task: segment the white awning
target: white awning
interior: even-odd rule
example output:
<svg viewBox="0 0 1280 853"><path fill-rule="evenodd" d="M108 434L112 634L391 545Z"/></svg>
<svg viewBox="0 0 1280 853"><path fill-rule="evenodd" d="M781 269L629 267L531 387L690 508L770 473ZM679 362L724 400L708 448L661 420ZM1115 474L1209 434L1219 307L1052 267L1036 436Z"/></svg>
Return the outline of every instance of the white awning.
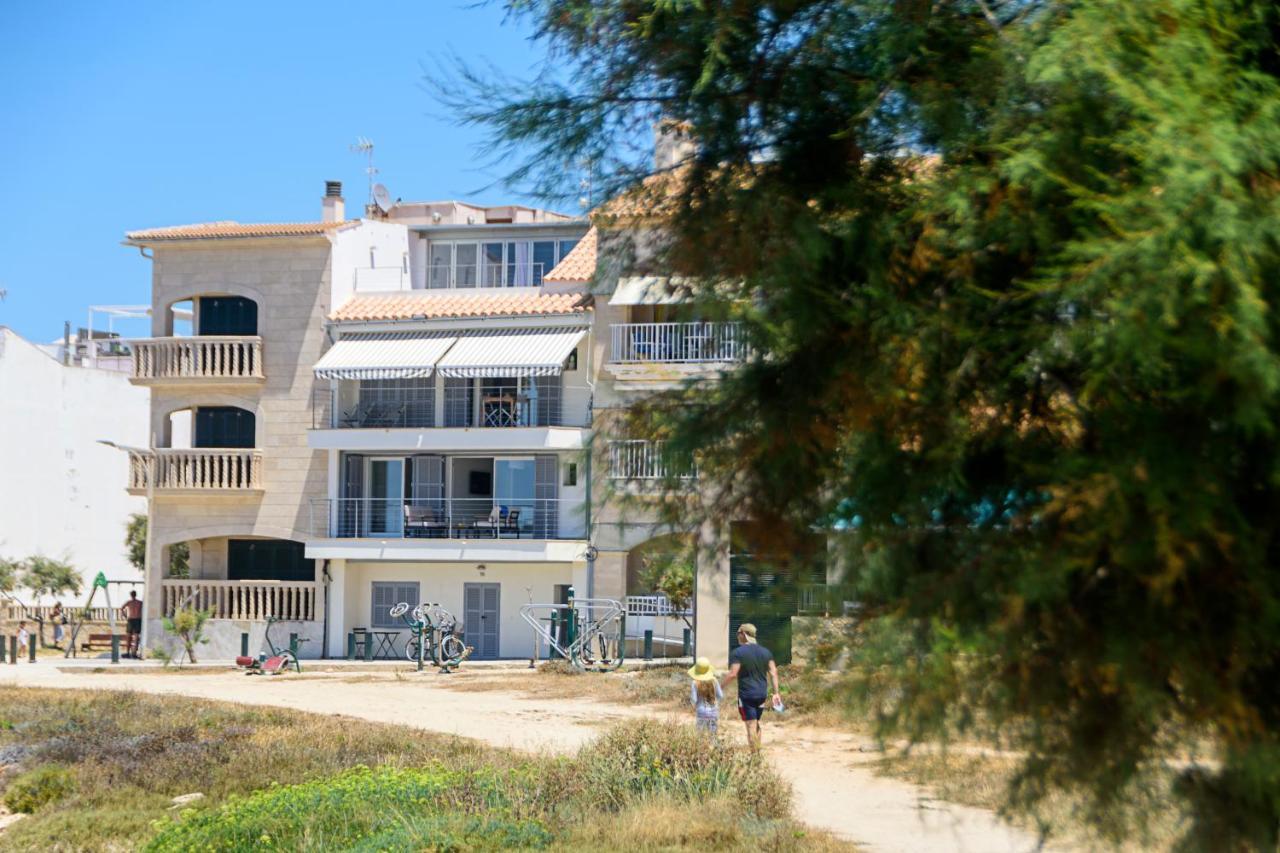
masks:
<svg viewBox="0 0 1280 853"><path fill-rule="evenodd" d="M447 377L474 378L559 375L567 359L587 332L585 328L552 328L548 329L520 329L477 332L460 336L457 342L437 364L440 374Z"/></svg>
<svg viewBox="0 0 1280 853"><path fill-rule="evenodd" d="M457 340L456 336L426 333L396 333L392 334L359 334L342 337L314 366L315 377L322 379L384 379L423 378L431 376L436 364Z"/></svg>
<svg viewBox="0 0 1280 853"><path fill-rule="evenodd" d="M687 292L680 280L666 277L648 276L636 277L620 277L614 293L609 301L610 305L623 306L677 304L686 301Z"/></svg>

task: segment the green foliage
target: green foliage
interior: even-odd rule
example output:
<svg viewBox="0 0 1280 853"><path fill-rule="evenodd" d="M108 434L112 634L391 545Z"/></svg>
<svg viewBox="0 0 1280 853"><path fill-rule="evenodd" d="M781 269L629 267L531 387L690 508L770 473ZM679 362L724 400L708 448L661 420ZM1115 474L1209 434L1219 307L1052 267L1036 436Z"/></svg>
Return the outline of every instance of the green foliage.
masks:
<svg viewBox="0 0 1280 853"><path fill-rule="evenodd" d="M23 565L22 561L0 558L0 592L11 593L17 588Z"/></svg>
<svg viewBox="0 0 1280 853"><path fill-rule="evenodd" d="M135 513L130 516L127 522L125 539L126 555L131 565L140 571L145 570L146 551L147 515L140 513ZM169 561L167 578L189 578L189 545L185 542L168 545Z"/></svg>
<svg viewBox="0 0 1280 853"><path fill-rule="evenodd" d="M202 632L213 611L184 607L176 611L172 617L164 617L161 621L163 629L180 640L190 663L197 663L196 646L208 642ZM171 655L161 649L157 649L152 652L165 661L166 665L172 661Z"/></svg>
<svg viewBox="0 0 1280 853"><path fill-rule="evenodd" d="M691 608L693 599L696 558L691 549L680 549L648 553L642 557L642 567L639 579L640 583L647 589L664 594L676 612L685 612Z"/></svg>
<svg viewBox="0 0 1280 853"><path fill-rule="evenodd" d="M78 594L82 587L82 579L77 569L69 562L39 555L28 557L23 563L21 581L22 586L32 591L37 597L46 596L56 596L68 593Z"/></svg>
<svg viewBox="0 0 1280 853"><path fill-rule="evenodd" d="M73 793L75 789L74 777L68 768L56 765L44 765L21 774L8 783L4 795L4 804L12 812L33 813L45 805L58 802Z"/></svg>
<svg viewBox="0 0 1280 853"><path fill-rule="evenodd" d="M784 555L813 530L860 532L845 554L873 624L857 653L867 674L856 698L877 707L883 730L925 739L958 732L997 739L1027 756L1011 787L1011 805L1031 810L1054 791L1083 792L1089 818L1113 839L1131 835L1144 780L1176 755L1211 759L1180 771L1173 789L1192 815L1181 843L1192 849L1276 848L1280 834L1280 526L1280 319L1280 7L1262 0L894 2L830 0L720 4L619 0L512 1L558 49L553 83L506 88L463 73L452 102L471 105L468 120L493 125L502 154L533 152L510 176L550 191L563 164L585 154L615 187L648 172L631 144L659 115L685 123L697 147L676 174L638 201L666 227L644 265L626 254L626 220L597 211L603 245L621 245L619 266L692 280L698 309L741 321L751 356L722 381L657 396L629 425L696 457L715 520L756 518L768 549ZM668 499L674 520L696 525L702 507Z"/></svg>

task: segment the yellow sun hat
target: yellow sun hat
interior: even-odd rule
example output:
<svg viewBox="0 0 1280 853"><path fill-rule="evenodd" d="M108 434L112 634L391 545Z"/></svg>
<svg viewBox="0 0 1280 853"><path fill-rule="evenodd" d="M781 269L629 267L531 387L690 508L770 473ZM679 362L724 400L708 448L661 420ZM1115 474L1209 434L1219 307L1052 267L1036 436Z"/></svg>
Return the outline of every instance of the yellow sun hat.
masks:
<svg viewBox="0 0 1280 853"><path fill-rule="evenodd" d="M689 676L696 681L706 681L715 680L716 676L711 663L707 657L699 657L693 666L688 671Z"/></svg>

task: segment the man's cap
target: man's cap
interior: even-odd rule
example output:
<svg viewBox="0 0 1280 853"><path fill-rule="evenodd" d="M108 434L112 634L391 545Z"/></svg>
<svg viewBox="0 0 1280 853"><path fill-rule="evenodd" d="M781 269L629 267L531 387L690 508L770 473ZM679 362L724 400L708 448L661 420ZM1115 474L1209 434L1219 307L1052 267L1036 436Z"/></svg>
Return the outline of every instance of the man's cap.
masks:
<svg viewBox="0 0 1280 853"><path fill-rule="evenodd" d="M757 630L755 625L751 623L741 623L738 629L738 632L745 635L751 639L755 639L757 634Z"/></svg>

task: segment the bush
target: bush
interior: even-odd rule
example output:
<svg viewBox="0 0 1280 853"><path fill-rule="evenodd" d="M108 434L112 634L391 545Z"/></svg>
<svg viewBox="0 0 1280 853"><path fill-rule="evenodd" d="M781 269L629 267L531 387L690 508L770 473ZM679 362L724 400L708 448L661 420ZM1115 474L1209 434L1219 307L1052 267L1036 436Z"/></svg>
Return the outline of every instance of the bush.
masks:
<svg viewBox="0 0 1280 853"><path fill-rule="evenodd" d="M573 769L583 780L586 789L579 795L587 799L589 807L613 810L656 794L691 801L719 795L731 795L748 815L765 819L784 818L790 811L791 790L756 753L720 747L692 727L637 719L616 726L581 750Z"/></svg>
<svg viewBox="0 0 1280 853"><path fill-rule="evenodd" d="M16 777L8 786L4 795L4 804L12 812L33 813L42 806L59 801L73 792L75 788L74 778L70 769L57 765L44 765Z"/></svg>
<svg viewBox="0 0 1280 853"><path fill-rule="evenodd" d="M493 772L460 773L437 767L418 769L361 767L331 777L291 786L275 787L233 799L213 810L187 812L181 820L163 827L144 849L153 851L180 850L247 851L261 849L317 850L338 849L368 850L407 849L495 849L543 847L550 843L553 835L537 820L523 819L512 814L508 774Z"/></svg>

